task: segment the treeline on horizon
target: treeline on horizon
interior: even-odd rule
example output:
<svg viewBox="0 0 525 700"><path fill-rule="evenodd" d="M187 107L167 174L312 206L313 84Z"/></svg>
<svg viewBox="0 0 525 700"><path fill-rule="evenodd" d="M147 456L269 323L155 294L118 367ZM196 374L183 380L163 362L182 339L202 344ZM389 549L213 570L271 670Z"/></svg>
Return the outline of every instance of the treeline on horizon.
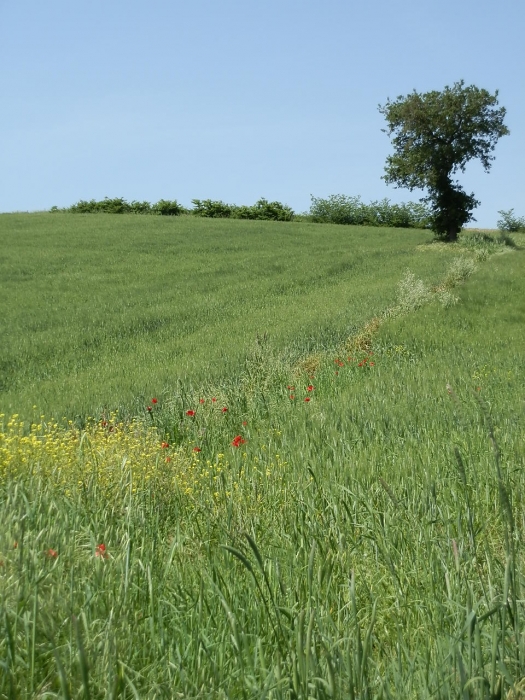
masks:
<svg viewBox="0 0 525 700"><path fill-rule="evenodd" d="M104 213L173 216L188 215L201 217L281 221L310 221L314 223L326 223L354 225L407 228L429 228L431 211L425 204L412 202L395 204L386 199L364 203L359 196L332 195L327 198L320 198L312 196L310 210L305 213L297 213L289 206L277 201L270 202L262 197L252 206L228 204L219 200L192 200L193 208L186 208L176 200L168 200L162 199L153 204L146 201L127 201L123 198L110 198L106 197L102 200L81 200L69 207L64 208L52 207L50 211L54 213L76 213L81 214Z"/></svg>

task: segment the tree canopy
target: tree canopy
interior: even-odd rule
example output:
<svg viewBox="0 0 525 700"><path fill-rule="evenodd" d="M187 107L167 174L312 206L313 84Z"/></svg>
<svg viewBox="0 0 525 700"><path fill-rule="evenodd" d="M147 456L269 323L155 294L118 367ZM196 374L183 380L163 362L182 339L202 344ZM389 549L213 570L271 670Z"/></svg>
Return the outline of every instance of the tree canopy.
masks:
<svg viewBox="0 0 525 700"><path fill-rule="evenodd" d="M510 133L503 122L506 112L504 107L497 108L498 91L492 96L487 90L465 85L463 80L441 91L433 91L421 94L415 91L407 96L400 96L394 101L389 100L378 109L385 118L389 127L384 130L391 138L395 153L387 157L384 179L387 183L410 189L426 189L429 195L422 200L431 205L432 213L431 226L437 236L451 241L455 240L463 225L473 219L472 211L479 203L472 194L468 195L452 177L457 171L464 172L467 163L473 159L479 159L487 173L494 159L492 153L499 138Z"/></svg>

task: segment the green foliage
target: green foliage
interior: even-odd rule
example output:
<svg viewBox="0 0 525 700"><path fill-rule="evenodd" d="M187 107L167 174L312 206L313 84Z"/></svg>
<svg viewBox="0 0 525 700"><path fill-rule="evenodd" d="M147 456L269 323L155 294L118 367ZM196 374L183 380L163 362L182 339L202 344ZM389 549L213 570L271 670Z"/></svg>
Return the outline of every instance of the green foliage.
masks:
<svg viewBox="0 0 525 700"><path fill-rule="evenodd" d="M116 198L112 199L105 197L104 200L98 201L93 199L89 201L81 200L69 208L61 209L55 206L50 209L51 213L98 213L121 214L141 214L139 215L152 214L174 216L186 213L186 210L176 201L162 200L152 205L146 201L136 201L128 202L123 198Z"/></svg>
<svg viewBox="0 0 525 700"><path fill-rule="evenodd" d="M447 271L443 284L444 288L453 288L465 282L476 270L476 264L470 257L462 256L453 260Z"/></svg>
<svg viewBox="0 0 525 700"><path fill-rule="evenodd" d="M413 272L407 270L403 278L398 285L398 296L397 303L400 313L409 313L417 310L429 302L432 297L431 292L427 285L421 279L417 279Z"/></svg>
<svg viewBox="0 0 525 700"><path fill-rule="evenodd" d="M207 199L205 200L193 199L191 203L195 206L191 212L194 216L209 218L230 218L234 209L234 206L225 203L219 200L213 200Z"/></svg>
<svg viewBox="0 0 525 700"><path fill-rule="evenodd" d="M485 231L473 230L467 230L460 233L458 241L462 247L472 250L478 260L484 260L491 254L497 252L502 252L506 249L511 248L516 248L517 245L512 236L506 231L502 230L493 233Z"/></svg>
<svg viewBox="0 0 525 700"><path fill-rule="evenodd" d="M262 198L252 206L245 206L235 207L232 215L236 218L243 219L262 220L285 221L292 221L294 218L294 211L288 206L276 201L270 202Z"/></svg>
<svg viewBox="0 0 525 700"><path fill-rule="evenodd" d="M411 203L391 204L387 198L380 201L374 201L368 204L362 202L360 196L332 195L327 198L321 198L311 197L310 216L314 222L371 226L414 228L427 228L429 221L430 213L423 203Z"/></svg>
<svg viewBox="0 0 525 700"><path fill-rule="evenodd" d="M525 232L525 217L519 217L514 214L514 208L507 211L503 210L498 211L502 218L497 221L498 228L503 232L509 233L518 232Z"/></svg>
<svg viewBox="0 0 525 700"><path fill-rule="evenodd" d="M97 201L93 199L89 201L81 200L69 208L70 213L107 213L116 214L131 213L131 205L124 198L115 198L111 199L106 197L101 201Z"/></svg>
<svg viewBox="0 0 525 700"><path fill-rule="evenodd" d="M168 200L160 199L156 204L152 205L151 209L153 213L164 216L176 216L187 213L187 210L175 200Z"/></svg>
<svg viewBox="0 0 525 700"><path fill-rule="evenodd" d="M384 179L388 183L413 190L417 188L427 189L428 195L424 200L432 209L431 226L437 237L454 242L463 225L473 219L472 212L478 203L473 194L469 195L451 178L458 170L464 172L467 163L473 159L479 159L487 173L495 157L491 155L499 138L510 132L503 122L506 112L505 108L496 109L498 91L492 96L488 91L472 86L465 87L463 80L440 92L436 91L420 94L415 91L407 96L402 96L379 107L388 124L386 132L392 139L395 154L387 157Z"/></svg>
<svg viewBox="0 0 525 700"><path fill-rule="evenodd" d="M99 213L122 214L128 213L135 214L154 214L166 216L176 216L189 213L199 217L208 218L227 218L282 221L291 221L294 217L294 211L288 206L276 201L272 202L262 198L252 206L242 206L230 205L220 201L207 199L203 200L196 199L192 200L194 207L190 212L175 200L171 201L162 199L153 205L146 201L142 202L136 201L129 203L123 198L110 199L106 197L103 201L89 200L91 201L81 200L69 208L61 209L55 206L50 208L50 213Z"/></svg>
<svg viewBox="0 0 525 700"><path fill-rule="evenodd" d="M262 197L252 206L239 206L227 204L221 201L207 200L200 200L196 199L192 200L194 207L192 214L199 217L216 218L229 218L258 220L291 221L294 217L294 211L289 207L279 202L270 202Z"/></svg>

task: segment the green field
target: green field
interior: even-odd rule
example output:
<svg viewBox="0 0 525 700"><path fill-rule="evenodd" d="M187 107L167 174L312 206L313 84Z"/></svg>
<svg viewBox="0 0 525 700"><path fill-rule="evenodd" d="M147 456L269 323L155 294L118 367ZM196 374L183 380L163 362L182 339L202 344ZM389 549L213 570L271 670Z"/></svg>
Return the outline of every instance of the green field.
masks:
<svg viewBox="0 0 525 700"><path fill-rule="evenodd" d="M416 247L432 238L425 232L321 225L171 217L42 214L0 216L0 234L2 294L0 386L3 410L27 413L35 403L46 416L98 414L102 407L135 407L136 398L172 392L179 379L197 386L204 381L221 382L234 376L259 335L268 334L272 348L294 358L320 347L333 346L394 301L397 283L407 268L431 281L443 275L447 256L423 255Z"/></svg>
<svg viewBox="0 0 525 700"><path fill-rule="evenodd" d="M515 248L480 236L463 236L458 245L436 245L426 231L176 217L43 214L0 216L1 319L0 424L0 697L118 698L509 698L525 697L525 286L523 236L515 235Z"/></svg>

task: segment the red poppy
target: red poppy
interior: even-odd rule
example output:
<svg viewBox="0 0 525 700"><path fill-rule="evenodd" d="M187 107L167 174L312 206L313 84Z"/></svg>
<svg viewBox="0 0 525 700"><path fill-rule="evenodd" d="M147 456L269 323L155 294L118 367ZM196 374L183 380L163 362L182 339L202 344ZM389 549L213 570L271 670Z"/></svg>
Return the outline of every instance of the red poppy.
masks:
<svg viewBox="0 0 525 700"><path fill-rule="evenodd" d="M288 384L287 389L292 391L295 390L295 386L289 385Z"/></svg>
<svg viewBox="0 0 525 700"><path fill-rule="evenodd" d="M373 366L376 364L373 362L369 362L369 366Z"/></svg>
<svg viewBox="0 0 525 700"><path fill-rule="evenodd" d="M360 361L362 362L358 363L358 367L362 367L363 366L366 364L366 360L363 360L365 361Z"/></svg>
<svg viewBox="0 0 525 700"><path fill-rule="evenodd" d="M95 549L95 556L101 558L107 559L109 555L106 551L106 547L105 544L101 543L102 544L97 545Z"/></svg>
<svg viewBox="0 0 525 700"><path fill-rule="evenodd" d="M290 400L294 400L295 399L295 395L291 394L289 397Z"/></svg>
<svg viewBox="0 0 525 700"><path fill-rule="evenodd" d="M337 371L335 371L335 374L337 375L340 373Z"/></svg>
<svg viewBox="0 0 525 700"><path fill-rule="evenodd" d="M221 409L223 413L226 413L228 410L228 408L226 407L224 407Z"/></svg>
<svg viewBox="0 0 525 700"><path fill-rule="evenodd" d="M308 402L312 399L309 397L305 397L304 401L307 402Z"/></svg>
<svg viewBox="0 0 525 700"><path fill-rule="evenodd" d="M243 421L242 424L244 426L248 425L247 424L247 421Z"/></svg>
<svg viewBox="0 0 525 700"><path fill-rule="evenodd" d="M218 400L214 397L211 399L213 403L214 403Z"/></svg>
<svg viewBox="0 0 525 700"><path fill-rule="evenodd" d="M167 463L171 462L171 457L167 456L169 457L166 457L165 462Z"/></svg>
<svg viewBox="0 0 525 700"><path fill-rule="evenodd" d="M187 410L186 413L187 416L194 417L195 415L195 411L190 409L191 410Z"/></svg>
<svg viewBox="0 0 525 700"><path fill-rule="evenodd" d="M47 555L49 558L56 559L58 556L58 552L55 550L51 548L47 550Z"/></svg>
<svg viewBox="0 0 525 700"><path fill-rule="evenodd" d="M247 440L243 439L241 435L237 435L231 443L231 445L235 447L239 447L240 445L245 443L246 441Z"/></svg>
<svg viewBox="0 0 525 700"><path fill-rule="evenodd" d="M193 452L197 453L201 452L201 448L196 446L193 448Z"/></svg>
<svg viewBox="0 0 525 700"><path fill-rule="evenodd" d="M151 400L153 404L156 404L158 402L157 398L152 398L152 400Z"/></svg>
<svg viewBox="0 0 525 700"><path fill-rule="evenodd" d="M205 402L205 400L206 399L203 398L199 399L199 403L202 404L206 403Z"/></svg>
<svg viewBox="0 0 525 700"><path fill-rule="evenodd" d="M164 441L161 444L161 448L169 448L169 443Z"/></svg>
<svg viewBox="0 0 525 700"><path fill-rule="evenodd" d="M310 392L314 390L314 386L313 385L309 385L307 388L307 392L308 391Z"/></svg>
<svg viewBox="0 0 525 700"><path fill-rule="evenodd" d="M147 409L148 412L151 412L152 411L152 407L150 406L148 406Z"/></svg>

